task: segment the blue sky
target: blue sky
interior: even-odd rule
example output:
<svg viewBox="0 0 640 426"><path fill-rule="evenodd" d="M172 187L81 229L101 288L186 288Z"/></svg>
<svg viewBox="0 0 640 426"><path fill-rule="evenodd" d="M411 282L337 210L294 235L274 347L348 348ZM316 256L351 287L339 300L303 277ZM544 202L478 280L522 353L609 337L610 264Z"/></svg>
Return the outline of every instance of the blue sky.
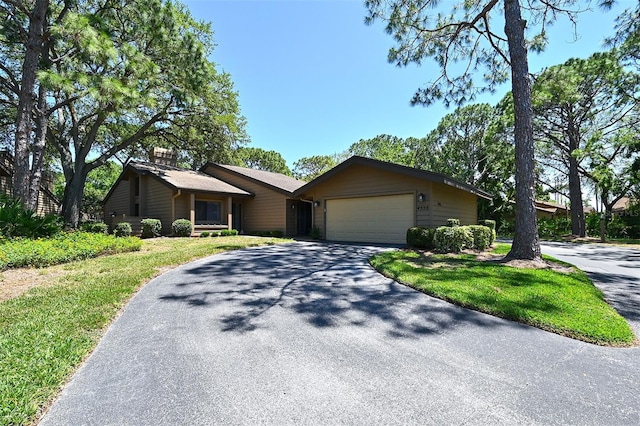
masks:
<svg viewBox="0 0 640 426"><path fill-rule="evenodd" d="M251 145L281 153L290 167L301 157L341 152L357 141L385 133L401 137L422 137L435 128L441 118L454 110L439 104L428 107L411 107L409 101L415 91L436 75L437 67L426 62L422 67L399 68L387 62L387 53L393 42L380 25L366 26L363 21L366 11L361 0L183 0L195 18L212 22L217 46L211 59L223 70L230 73L238 91L243 114L247 119ZM550 44L543 54L530 54L530 71L536 72L545 67L561 63L572 57L587 57L594 52L602 50L602 40L613 33L614 19L621 10L635 5L635 0L619 0L617 7L606 13L598 9L594 1L590 11L582 14L578 23L576 40L571 26L567 20L557 21L549 31ZM478 98L476 102L497 103L509 89L509 84L495 94Z"/></svg>

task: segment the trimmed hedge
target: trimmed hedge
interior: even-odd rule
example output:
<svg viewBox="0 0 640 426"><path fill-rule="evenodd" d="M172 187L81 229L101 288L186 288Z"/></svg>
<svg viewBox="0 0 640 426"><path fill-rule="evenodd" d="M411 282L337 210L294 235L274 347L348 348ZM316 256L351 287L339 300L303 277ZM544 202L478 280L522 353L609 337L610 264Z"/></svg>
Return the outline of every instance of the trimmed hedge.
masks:
<svg viewBox="0 0 640 426"><path fill-rule="evenodd" d="M494 231L492 231L489 227L482 225L469 225L468 227L471 233L473 241L472 244L473 244L472 248L478 250L485 250L493 244L493 239L492 235Z"/></svg>
<svg viewBox="0 0 640 426"><path fill-rule="evenodd" d="M447 219L447 226L450 227L455 227L460 226L460 220L455 218L451 218Z"/></svg>
<svg viewBox="0 0 640 426"><path fill-rule="evenodd" d="M190 221L186 219L176 219L172 224L172 228L174 236L183 237L190 237L192 230L192 225Z"/></svg>
<svg viewBox="0 0 640 426"><path fill-rule="evenodd" d="M220 235L223 236L234 236L238 235L238 230L234 229L224 229L220 231Z"/></svg>
<svg viewBox="0 0 640 426"><path fill-rule="evenodd" d="M116 224L114 231L114 235L117 237L127 237L131 236L132 232L132 228L130 224L127 222L120 222Z"/></svg>
<svg viewBox="0 0 640 426"><path fill-rule="evenodd" d="M434 243L436 250L443 252L452 252L456 253L466 248L473 248L473 235L467 226L455 226L453 227L445 226L436 228L434 236Z"/></svg>
<svg viewBox="0 0 640 426"><path fill-rule="evenodd" d="M407 243L410 247L431 249L435 248L433 241L435 230L436 229L430 228L412 227L407 230L406 239Z"/></svg>
<svg viewBox="0 0 640 426"><path fill-rule="evenodd" d="M468 226L442 226L435 229L429 228L413 227L408 229L406 236L408 246L416 248L435 249L441 252L458 252L464 249L468 249L485 250L491 246L495 239L495 231L486 226L480 225L472 225Z"/></svg>
<svg viewBox="0 0 640 426"><path fill-rule="evenodd" d="M161 236L162 225L159 219L146 218L141 220L142 229L141 236L143 238L155 238Z"/></svg>

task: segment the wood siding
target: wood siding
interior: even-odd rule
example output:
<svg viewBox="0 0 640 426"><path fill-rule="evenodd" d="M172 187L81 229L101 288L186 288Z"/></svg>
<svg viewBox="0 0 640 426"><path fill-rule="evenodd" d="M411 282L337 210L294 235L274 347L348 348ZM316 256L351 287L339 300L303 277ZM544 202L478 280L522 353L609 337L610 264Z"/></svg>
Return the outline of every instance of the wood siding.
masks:
<svg viewBox="0 0 640 426"><path fill-rule="evenodd" d="M461 225L471 225L477 223L477 197L470 193L450 187L446 185L433 183L433 187L431 208L432 212L431 227L442 226L447 225L447 219L452 218L459 219Z"/></svg>
<svg viewBox="0 0 640 426"><path fill-rule="evenodd" d="M117 216L129 215L129 180L121 180L113 190L110 197L105 201L104 208L105 223L114 212Z"/></svg>
<svg viewBox="0 0 640 426"><path fill-rule="evenodd" d="M305 198L320 202L320 207L313 207L313 217L314 225L320 228L321 234L326 237L325 214L326 200L331 199L370 196L411 194L416 197L420 194L424 194L424 202L415 201L415 226L431 227L446 225L447 218L458 218L462 224L475 224L477 220L477 197L465 191L445 185L401 174L375 168L358 165L354 165L329 179L317 185L308 193L304 194Z"/></svg>
<svg viewBox="0 0 640 426"><path fill-rule="evenodd" d="M248 179L220 169L209 168L203 172L214 176L228 183L256 195L252 198L247 198L242 201L242 225L243 229L246 233L250 233L254 231L272 231L277 230L289 235L289 231L288 220L289 216L288 209L291 210L290 205L287 201L288 197L284 194Z"/></svg>
<svg viewBox="0 0 640 426"><path fill-rule="evenodd" d="M140 208L140 216L143 218L160 219L162 226L161 234L166 235L171 234L172 214L172 198L175 193L172 189L166 186L151 176L141 176L140 183L140 194L139 198Z"/></svg>

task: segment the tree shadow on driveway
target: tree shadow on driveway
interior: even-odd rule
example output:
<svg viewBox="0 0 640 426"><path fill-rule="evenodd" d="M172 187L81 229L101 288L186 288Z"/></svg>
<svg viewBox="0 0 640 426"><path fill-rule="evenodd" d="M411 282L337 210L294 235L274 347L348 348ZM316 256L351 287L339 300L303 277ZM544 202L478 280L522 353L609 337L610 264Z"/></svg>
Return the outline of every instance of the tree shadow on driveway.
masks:
<svg viewBox="0 0 640 426"><path fill-rule="evenodd" d="M386 248L357 245L300 242L225 253L180 269L180 279L166 288L167 292L159 297L163 301L184 303L193 308L210 308L218 311L219 331L243 333L269 326L269 321L264 318L275 308L284 309L284 315L296 314L315 327L322 328L346 326L367 327L375 323L381 324L390 337L414 338L421 335L441 333L464 324L474 324L489 327L505 326L524 327L520 325L446 303L399 284L377 273L368 263L368 257Z"/></svg>

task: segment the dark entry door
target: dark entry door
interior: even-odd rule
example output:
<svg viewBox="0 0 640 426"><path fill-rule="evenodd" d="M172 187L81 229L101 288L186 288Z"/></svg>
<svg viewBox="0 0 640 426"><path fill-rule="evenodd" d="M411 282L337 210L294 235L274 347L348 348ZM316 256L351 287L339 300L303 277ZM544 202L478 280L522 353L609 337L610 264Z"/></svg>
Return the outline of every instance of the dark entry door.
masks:
<svg viewBox="0 0 640 426"><path fill-rule="evenodd" d="M297 216L297 235L310 235L312 225L311 214L312 211L311 204L306 202L298 202L296 206Z"/></svg>
<svg viewBox="0 0 640 426"><path fill-rule="evenodd" d="M232 228L238 230L239 232L242 231L242 204L240 203L233 203L232 206Z"/></svg>

